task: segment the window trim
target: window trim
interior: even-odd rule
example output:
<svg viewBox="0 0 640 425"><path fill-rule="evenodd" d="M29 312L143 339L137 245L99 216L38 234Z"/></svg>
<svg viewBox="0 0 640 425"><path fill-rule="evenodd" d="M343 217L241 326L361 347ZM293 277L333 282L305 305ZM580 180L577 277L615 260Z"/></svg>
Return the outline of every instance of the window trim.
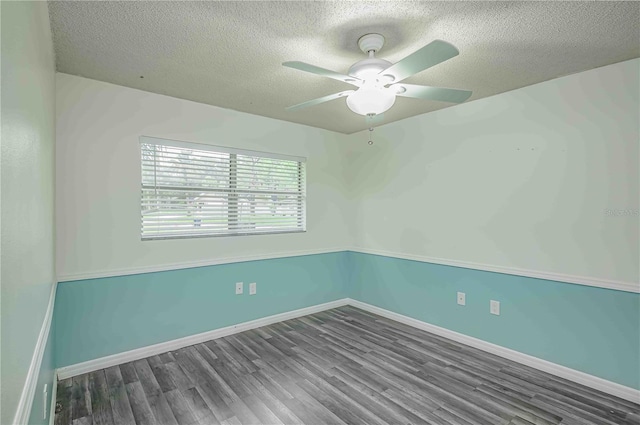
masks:
<svg viewBox="0 0 640 425"><path fill-rule="evenodd" d="M233 148L222 146L201 143L197 143L147 136L139 136L138 152L140 156L138 163L141 167L142 161L142 145L158 145L228 154L234 156L241 155L297 162L299 167L306 163L307 159L306 157L288 155L277 153ZM303 195L301 216L302 227L299 229L277 230L266 232L231 232L215 234L198 234L163 236L143 236L143 227L140 227L140 240L144 241L205 238L216 237L243 236L268 235L272 235L292 233L306 233L307 229L306 222L306 167L304 173L304 185L301 189L298 196ZM144 185L141 172L139 205L141 208L142 202L142 192ZM230 193L236 192L231 188L232 172L230 169L230 187L226 190Z"/></svg>
<svg viewBox="0 0 640 425"><path fill-rule="evenodd" d="M252 156L257 156L267 158L293 161L306 163L307 159L306 157L295 156L276 153L234 148L209 144L188 142L171 139L160 138L147 136L140 136L139 140L139 144L149 144L184 148L189 149L214 152Z"/></svg>

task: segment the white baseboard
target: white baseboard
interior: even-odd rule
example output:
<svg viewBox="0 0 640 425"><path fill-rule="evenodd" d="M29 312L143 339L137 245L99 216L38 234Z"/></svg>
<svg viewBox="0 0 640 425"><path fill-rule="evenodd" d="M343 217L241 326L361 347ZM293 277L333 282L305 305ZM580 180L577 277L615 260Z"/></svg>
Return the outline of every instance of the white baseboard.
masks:
<svg viewBox="0 0 640 425"><path fill-rule="evenodd" d="M557 376L586 386L621 398L636 403L640 403L640 390L635 389L619 384L582 372L541 359L469 336L437 326L360 301L349 299L348 304L361 309L398 322L435 334L496 355Z"/></svg>
<svg viewBox="0 0 640 425"><path fill-rule="evenodd" d="M274 315L202 333L181 338L132 350L56 369L58 377L61 380L117 365L137 360L175 350L196 344L249 330L279 322L312 314L346 305L349 301L345 298L313 306Z"/></svg>
<svg viewBox="0 0 640 425"><path fill-rule="evenodd" d="M60 368L57 371L58 379L64 379L174 350L252 329L346 305L351 305L381 316L479 349L589 387L636 403L640 403L640 391L588 374L516 351L434 325L366 303L348 298L342 299L246 322L231 326L177 339Z"/></svg>
<svg viewBox="0 0 640 425"><path fill-rule="evenodd" d="M57 385L58 381L56 372L54 375L53 384L52 382L53 387L51 391L50 403L49 416L49 425L54 425L55 419L56 402L57 394Z"/></svg>
<svg viewBox="0 0 640 425"><path fill-rule="evenodd" d="M18 406L14 417L13 424L27 424L29 420L38 381L39 374L52 322L57 285L53 283L48 304L44 319L37 341L25 382L18 404Z"/></svg>

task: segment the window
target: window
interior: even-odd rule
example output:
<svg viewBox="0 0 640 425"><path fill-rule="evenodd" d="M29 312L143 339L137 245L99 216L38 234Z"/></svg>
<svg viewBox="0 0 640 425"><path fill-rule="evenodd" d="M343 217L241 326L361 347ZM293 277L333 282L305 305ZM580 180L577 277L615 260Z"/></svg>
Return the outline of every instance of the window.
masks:
<svg viewBox="0 0 640 425"><path fill-rule="evenodd" d="M141 163L142 173L141 196L141 236L143 240L156 239L299 232L306 231L305 214L305 159L275 154L241 150L145 137L141 137Z"/></svg>

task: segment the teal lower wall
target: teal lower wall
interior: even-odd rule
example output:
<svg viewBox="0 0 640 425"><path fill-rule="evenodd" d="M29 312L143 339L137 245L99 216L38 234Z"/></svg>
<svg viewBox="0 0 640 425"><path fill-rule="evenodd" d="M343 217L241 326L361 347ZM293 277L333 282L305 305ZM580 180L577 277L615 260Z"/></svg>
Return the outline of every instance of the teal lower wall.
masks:
<svg viewBox="0 0 640 425"><path fill-rule="evenodd" d="M348 252L333 253L265 260L133 275L58 283L54 317L56 329L55 360L58 367L74 364L247 321L340 299L347 296L346 275ZM244 295L235 295L235 282L244 282ZM257 282L257 295L249 296L249 282Z"/></svg>
<svg viewBox="0 0 640 425"><path fill-rule="evenodd" d="M54 389L55 365L54 353L55 337L55 327L52 322L47 340L44 353L38 376L38 381L29 418L28 425L42 425L49 424L49 415L51 411L51 398ZM43 388L46 383L48 386L48 390L46 404L46 410L47 416L45 420L43 414L45 409Z"/></svg>
<svg viewBox="0 0 640 425"><path fill-rule="evenodd" d="M636 389L640 389L640 294L530 278L433 264L374 255L349 252L349 264L351 279L348 292L351 298L467 335L615 382ZM501 316L489 314L489 304L491 299L501 302ZM466 306L457 306L456 291L466 292Z"/></svg>
<svg viewBox="0 0 640 425"><path fill-rule="evenodd" d="M55 362L58 368L251 320L348 297L618 383L640 390L640 294L441 265L352 252L336 253L274 259L134 275L59 283L54 316L55 335ZM501 301L501 316L489 314L490 299ZM456 291L466 292L466 307L456 305ZM234 283L244 281L245 294L234 295ZM255 281L258 285L257 295L248 295L248 284Z"/></svg>

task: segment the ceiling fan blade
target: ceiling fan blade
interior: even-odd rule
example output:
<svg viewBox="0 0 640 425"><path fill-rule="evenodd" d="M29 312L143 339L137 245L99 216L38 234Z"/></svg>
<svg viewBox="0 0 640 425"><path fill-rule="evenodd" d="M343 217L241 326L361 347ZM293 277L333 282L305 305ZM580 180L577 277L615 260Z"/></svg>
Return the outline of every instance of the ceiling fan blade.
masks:
<svg viewBox="0 0 640 425"><path fill-rule="evenodd" d="M316 105L343 97L345 97L355 91L352 90L345 91L329 95L319 98L308 101L284 108L289 111L294 111L308 107Z"/></svg>
<svg viewBox="0 0 640 425"><path fill-rule="evenodd" d="M454 57L459 54L458 49L449 43L439 40L435 40L396 63L383 71L380 72L381 75L392 75L394 78L393 82L396 83L401 81L408 77L420 72Z"/></svg>
<svg viewBox="0 0 640 425"><path fill-rule="evenodd" d="M402 84L393 84L388 88L396 90L396 95L399 96L431 100L455 103L461 103L467 100L471 95L473 91L426 86L401 83ZM401 88L406 90L402 92Z"/></svg>
<svg viewBox="0 0 640 425"><path fill-rule="evenodd" d="M302 62L295 61L281 63L283 64L281 65L291 68L330 78L347 83L358 86L360 85L361 81L360 79L347 75L342 74L313 65Z"/></svg>

